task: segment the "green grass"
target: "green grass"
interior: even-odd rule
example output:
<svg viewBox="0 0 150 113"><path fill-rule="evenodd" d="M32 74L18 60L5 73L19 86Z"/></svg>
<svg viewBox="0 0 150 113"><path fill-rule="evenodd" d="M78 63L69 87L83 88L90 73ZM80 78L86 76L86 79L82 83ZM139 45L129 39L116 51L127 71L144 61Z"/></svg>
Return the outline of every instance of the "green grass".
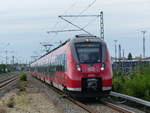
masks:
<svg viewBox="0 0 150 113"><path fill-rule="evenodd" d="M150 66L146 65L144 66L142 66L138 67L134 70L128 75L124 75L121 73L114 73L113 82L113 91L125 94L139 98L149 101L150 101Z"/></svg>
<svg viewBox="0 0 150 113"><path fill-rule="evenodd" d="M30 100L26 91L19 92L20 94L19 95L15 100L16 103L20 105L28 105L30 102Z"/></svg>

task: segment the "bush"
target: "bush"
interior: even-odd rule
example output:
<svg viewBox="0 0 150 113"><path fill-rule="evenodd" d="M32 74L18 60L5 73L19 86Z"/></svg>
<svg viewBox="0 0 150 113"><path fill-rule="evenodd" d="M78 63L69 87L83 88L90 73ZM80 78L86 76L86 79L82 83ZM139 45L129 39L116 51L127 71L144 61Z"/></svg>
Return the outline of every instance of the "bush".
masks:
<svg viewBox="0 0 150 113"><path fill-rule="evenodd" d="M125 94L139 98L149 101L150 101L150 67L148 66L142 66L144 67L139 67L137 68L127 76L121 74L117 75L119 74L114 74L113 83L113 91L114 91Z"/></svg>
<svg viewBox="0 0 150 113"><path fill-rule="evenodd" d="M27 77L26 73L22 72L22 74L21 72L19 77L21 81L27 81Z"/></svg>

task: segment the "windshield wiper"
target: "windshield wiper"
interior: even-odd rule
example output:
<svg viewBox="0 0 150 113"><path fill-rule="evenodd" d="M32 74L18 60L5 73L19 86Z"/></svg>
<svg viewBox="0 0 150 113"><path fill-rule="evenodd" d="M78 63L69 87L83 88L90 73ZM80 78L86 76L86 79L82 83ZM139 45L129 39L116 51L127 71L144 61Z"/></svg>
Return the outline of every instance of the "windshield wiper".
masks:
<svg viewBox="0 0 150 113"><path fill-rule="evenodd" d="M80 63L99 63L101 61L80 61Z"/></svg>

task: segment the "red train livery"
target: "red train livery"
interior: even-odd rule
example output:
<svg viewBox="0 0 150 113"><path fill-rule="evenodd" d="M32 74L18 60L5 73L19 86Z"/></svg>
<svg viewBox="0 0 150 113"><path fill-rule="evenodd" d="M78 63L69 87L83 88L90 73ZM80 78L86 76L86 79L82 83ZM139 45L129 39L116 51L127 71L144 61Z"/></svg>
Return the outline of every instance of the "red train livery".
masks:
<svg viewBox="0 0 150 113"><path fill-rule="evenodd" d="M43 56L37 60L30 64L31 68L31 73L38 78L51 85L65 92L67 92L71 95L77 97L95 97L102 97L107 95L111 91L112 85L112 69L111 65L110 56L105 42L99 38L95 36L77 35L73 38L67 41Z"/></svg>

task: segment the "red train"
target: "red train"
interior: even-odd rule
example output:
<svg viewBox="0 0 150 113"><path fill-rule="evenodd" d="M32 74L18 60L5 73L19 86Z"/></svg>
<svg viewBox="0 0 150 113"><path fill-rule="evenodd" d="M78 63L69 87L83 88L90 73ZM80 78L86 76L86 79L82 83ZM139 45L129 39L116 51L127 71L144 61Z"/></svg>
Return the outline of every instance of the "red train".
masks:
<svg viewBox="0 0 150 113"><path fill-rule="evenodd" d="M77 97L95 97L102 97L108 95L111 90L112 86L112 69L111 65L110 56L105 42L99 38L95 36L77 35L76 34L75 38L69 40L59 46L43 56L31 64L31 74L51 85L63 91L68 93L72 96Z"/></svg>

